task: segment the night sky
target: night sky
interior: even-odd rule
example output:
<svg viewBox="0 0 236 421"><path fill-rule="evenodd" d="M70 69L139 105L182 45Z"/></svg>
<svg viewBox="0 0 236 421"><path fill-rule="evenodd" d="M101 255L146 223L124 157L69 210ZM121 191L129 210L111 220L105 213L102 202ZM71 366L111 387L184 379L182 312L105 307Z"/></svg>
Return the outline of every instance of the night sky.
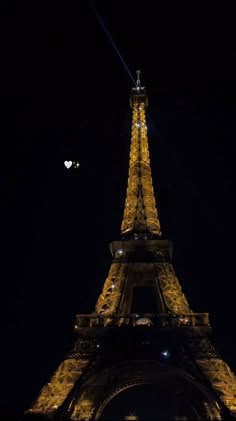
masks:
<svg viewBox="0 0 236 421"><path fill-rule="evenodd" d="M127 182L131 124L129 101L132 80L94 13L94 7L88 2L46 4L4 1L1 7L1 150L0 194L1 200L1 378L0 409L2 413L20 414L28 407L74 342L73 324L76 313L92 313L111 263L109 243L119 239ZM163 236L174 241L174 267L192 309L197 312L209 312L215 345L236 372L235 289L235 192L236 76L235 25L233 11L224 9L182 8L156 2L95 1L95 5L133 77L137 68L141 69L141 80L147 89L149 100L147 119L153 181ZM66 170L64 160L79 160L79 170Z"/></svg>

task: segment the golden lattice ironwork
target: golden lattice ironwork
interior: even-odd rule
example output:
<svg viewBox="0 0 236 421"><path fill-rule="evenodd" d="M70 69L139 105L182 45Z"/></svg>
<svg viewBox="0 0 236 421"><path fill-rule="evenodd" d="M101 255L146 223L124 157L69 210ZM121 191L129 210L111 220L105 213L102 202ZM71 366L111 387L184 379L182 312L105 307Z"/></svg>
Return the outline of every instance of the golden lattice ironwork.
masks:
<svg viewBox="0 0 236 421"><path fill-rule="evenodd" d="M89 394L86 392L84 392L79 400L76 404L72 414L71 416L71 420L89 420L94 419L93 415L94 409L94 401L92 396L86 396Z"/></svg>
<svg viewBox="0 0 236 421"><path fill-rule="evenodd" d="M57 408L61 405L71 390L75 383L81 375L87 366L90 360L82 359L71 358L69 359L65 359L59 366L56 371L53 375L48 383L44 386L39 395L37 399L34 403L30 412L41 412L45 413L50 414L56 413Z"/></svg>
<svg viewBox="0 0 236 421"><path fill-rule="evenodd" d="M132 94L131 102L133 114L131 142L129 169L129 174L127 191L123 219L121 229L123 235L126 236L132 234L140 235L141 234L148 234L152 236L161 235L160 224L158 217L153 189L149 153L145 109L145 94L143 91L144 88L137 88Z"/></svg>
<svg viewBox="0 0 236 421"><path fill-rule="evenodd" d="M169 262L164 262L160 263L155 263L155 266L158 278L159 283L163 296L167 310L172 313L176 314L189 313L192 311L189 306L188 302L183 292L177 277L176 276L172 264Z"/></svg>
<svg viewBox="0 0 236 421"><path fill-rule="evenodd" d="M236 416L236 377L227 364L222 359L218 357L219 358L208 358L200 359L196 358L196 362L201 370L209 381L222 401L224 402L225 406L229 408L232 413Z"/></svg>
<svg viewBox="0 0 236 421"><path fill-rule="evenodd" d="M109 273L104 285L102 292L99 296L95 309L96 313L103 315L110 315L114 313L117 309L119 302L124 281L127 273L127 269L128 265L127 263L112 263Z"/></svg>

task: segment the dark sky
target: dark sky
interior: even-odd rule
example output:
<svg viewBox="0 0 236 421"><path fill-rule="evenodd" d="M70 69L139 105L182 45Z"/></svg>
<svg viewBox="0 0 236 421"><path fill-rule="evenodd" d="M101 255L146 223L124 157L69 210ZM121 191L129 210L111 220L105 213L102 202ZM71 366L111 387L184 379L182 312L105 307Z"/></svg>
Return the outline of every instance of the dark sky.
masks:
<svg viewBox="0 0 236 421"><path fill-rule="evenodd" d="M128 100L132 82L121 60L101 27L88 2L56 4L5 2L1 6L1 99L2 103L1 142L1 298L2 354L0 407L2 412L19 413L28 407L74 341L73 325L75 313L92 312L111 263L109 242L120 239L120 229L127 182L131 118ZM174 241L174 267L193 310L197 312L209 312L217 348L236 372L235 291L235 197L236 67L235 26L232 10L200 8L196 9L165 7L156 2L95 1L96 6L132 74L137 67L142 69L141 79L149 94L148 128L154 188L164 237ZM68 171L63 164L65 159L78 160L81 164L77 171Z"/></svg>

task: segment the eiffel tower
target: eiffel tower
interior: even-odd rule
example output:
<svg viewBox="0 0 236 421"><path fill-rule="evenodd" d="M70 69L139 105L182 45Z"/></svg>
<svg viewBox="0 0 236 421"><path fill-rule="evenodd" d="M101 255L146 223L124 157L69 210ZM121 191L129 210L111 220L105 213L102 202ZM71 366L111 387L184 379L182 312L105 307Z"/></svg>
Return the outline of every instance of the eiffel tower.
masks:
<svg viewBox="0 0 236 421"><path fill-rule="evenodd" d="M110 248L113 259L101 293L92 314L76 315L75 330L77 337L73 348L61 363L32 406L24 415L23 419L73 420L122 419L219 420L236 418L236 377L214 347L210 338L211 330L208 313L193 313L178 281L171 262L172 254L172 242L162 237L152 184L146 121L146 111L148 100L145 87L140 84L140 71L137 71L137 81L130 94L130 104L132 111L132 127L128 184L123 219L121 229L121 240L112 242Z"/></svg>

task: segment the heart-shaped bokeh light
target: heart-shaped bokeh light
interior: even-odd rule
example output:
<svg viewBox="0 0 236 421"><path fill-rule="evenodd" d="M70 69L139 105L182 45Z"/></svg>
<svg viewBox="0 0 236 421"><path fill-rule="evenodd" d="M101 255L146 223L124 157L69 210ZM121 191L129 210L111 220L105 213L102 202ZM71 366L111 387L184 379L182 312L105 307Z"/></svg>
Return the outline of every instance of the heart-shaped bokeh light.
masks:
<svg viewBox="0 0 236 421"><path fill-rule="evenodd" d="M72 161L64 161L64 164L67 169L69 169L72 165Z"/></svg>

